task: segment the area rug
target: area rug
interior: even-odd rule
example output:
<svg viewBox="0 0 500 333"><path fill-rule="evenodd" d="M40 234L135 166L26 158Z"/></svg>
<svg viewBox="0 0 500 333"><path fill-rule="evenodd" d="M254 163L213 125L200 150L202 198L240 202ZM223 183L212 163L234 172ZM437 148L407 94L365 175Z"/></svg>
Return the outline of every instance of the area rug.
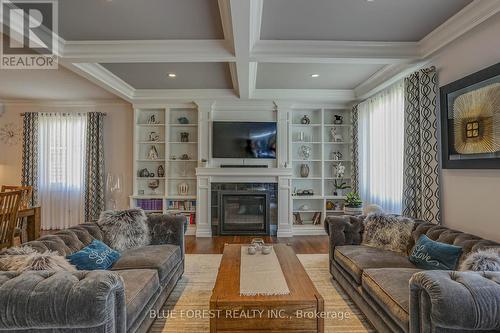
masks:
<svg viewBox="0 0 500 333"><path fill-rule="evenodd" d="M149 332L154 333L187 332L194 333L209 332L209 318L202 313L209 310L209 300L216 278L222 255L205 254L186 255L186 265L184 274L164 306L158 317L153 324ZM325 320L325 332L334 332L338 333L347 332L351 333L364 332L375 332L361 312L343 291L339 285L331 279L328 269L328 254L308 254L306 255L297 255L325 302L325 312L338 314L336 319L331 318Z"/></svg>

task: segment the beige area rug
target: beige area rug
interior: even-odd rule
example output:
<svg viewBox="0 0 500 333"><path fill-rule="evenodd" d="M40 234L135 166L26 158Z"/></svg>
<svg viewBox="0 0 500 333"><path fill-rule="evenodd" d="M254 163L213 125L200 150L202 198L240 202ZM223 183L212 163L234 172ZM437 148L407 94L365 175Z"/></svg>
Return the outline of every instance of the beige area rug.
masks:
<svg viewBox="0 0 500 333"><path fill-rule="evenodd" d="M184 274L159 314L159 318L155 320L149 332L154 333L187 332L194 333L209 332L209 319L205 315L197 319L196 309L201 314L203 310L208 311L209 307L209 300L216 278L218 269L222 255L206 254L186 255L186 265ZM375 332L368 323L366 319L336 282L332 281L328 268L328 254L310 254L306 255L297 255L316 287L325 300L325 312L347 314L343 320L337 319L325 319L325 332L329 333L356 332ZM175 317L165 319L168 315L174 315Z"/></svg>

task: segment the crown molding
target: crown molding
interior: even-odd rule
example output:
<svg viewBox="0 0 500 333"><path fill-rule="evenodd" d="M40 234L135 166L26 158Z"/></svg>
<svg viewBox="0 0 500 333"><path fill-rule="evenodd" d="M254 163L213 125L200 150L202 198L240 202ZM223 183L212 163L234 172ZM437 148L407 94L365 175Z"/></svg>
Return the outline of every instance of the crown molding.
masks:
<svg viewBox="0 0 500 333"><path fill-rule="evenodd" d="M475 0L468 5L437 28L426 36L419 42L420 58L422 59L430 57L450 43L468 32L480 24L500 11L500 0Z"/></svg>
<svg viewBox="0 0 500 333"><path fill-rule="evenodd" d="M353 90L339 90L317 89L255 89L252 99L272 100L277 101L281 100L302 101L312 101L332 103L341 105L355 99L355 95Z"/></svg>
<svg viewBox="0 0 500 333"><path fill-rule="evenodd" d="M115 75L99 64L89 63L65 63L63 64L69 69L84 77L110 92L115 94L129 102L133 103L132 99L135 89L127 83Z"/></svg>
<svg viewBox="0 0 500 333"><path fill-rule="evenodd" d="M250 57L251 60L259 62L292 63L324 63L369 64L387 64L398 63L413 59L419 56L418 43L412 42L364 42L342 41L307 41L285 40L260 40L255 44Z"/></svg>
<svg viewBox="0 0 500 333"><path fill-rule="evenodd" d="M271 111L275 109L275 103L271 100L262 101L260 100L238 100L234 101L216 100L214 106L214 111L220 111L222 112L227 111L231 112L232 111L243 111L247 112L266 111Z"/></svg>
<svg viewBox="0 0 500 333"><path fill-rule="evenodd" d="M226 40L137 40L131 41L127 40L117 40L113 41L63 41L62 53L65 60L74 63L116 63L151 62L226 62L235 61L235 57L230 48Z"/></svg>
<svg viewBox="0 0 500 333"><path fill-rule="evenodd" d="M74 107L96 107L100 106L121 105L132 105L124 100L118 99L98 99L76 100L50 100L28 99L0 99L0 105L13 106L38 106L59 107L63 107L67 108Z"/></svg>

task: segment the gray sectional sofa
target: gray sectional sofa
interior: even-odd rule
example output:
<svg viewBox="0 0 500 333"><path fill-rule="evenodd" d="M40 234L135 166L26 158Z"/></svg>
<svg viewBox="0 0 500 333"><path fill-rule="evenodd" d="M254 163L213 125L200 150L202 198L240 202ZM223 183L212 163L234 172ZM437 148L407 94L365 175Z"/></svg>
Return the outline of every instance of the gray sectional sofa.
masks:
<svg viewBox="0 0 500 333"><path fill-rule="evenodd" d="M110 271L92 271L62 272L34 271L21 273L11 272L0 272L0 331L14 332L66 332L77 333L146 332L154 320L150 315L150 311L160 309L184 272L184 229L185 217L159 215L148 217L152 240L151 245L125 251ZM98 225L89 223L67 229L25 244L40 251L51 250L66 256L81 249L96 239L104 241L104 236Z"/></svg>
<svg viewBox="0 0 500 333"><path fill-rule="evenodd" d="M414 266L407 257L391 251L361 245L365 216L328 217L325 221L325 227L330 239L329 261L331 275L349 295L379 332L409 332L413 333L432 332L452 333L461 332L500 332L500 272L423 271ZM418 221L413 229L411 241L407 245L409 252L422 234L436 241L463 247L462 261L467 254L481 248L500 247L500 244L438 225Z"/></svg>

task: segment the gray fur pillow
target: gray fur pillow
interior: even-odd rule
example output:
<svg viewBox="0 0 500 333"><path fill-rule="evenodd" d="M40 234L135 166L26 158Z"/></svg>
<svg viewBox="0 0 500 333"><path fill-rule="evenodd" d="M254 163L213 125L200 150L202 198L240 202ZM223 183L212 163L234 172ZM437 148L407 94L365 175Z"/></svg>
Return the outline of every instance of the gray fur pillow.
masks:
<svg viewBox="0 0 500 333"><path fill-rule="evenodd" d="M381 213L372 213L366 217L362 244L368 246L375 247L408 255L408 244L411 238L411 234L414 226L414 222L412 219L400 216L388 215Z"/></svg>
<svg viewBox="0 0 500 333"><path fill-rule="evenodd" d="M476 251L469 254L467 256L460 266L460 271L500 271L500 248L490 248Z"/></svg>
<svg viewBox="0 0 500 333"><path fill-rule="evenodd" d="M145 213L142 209L128 209L130 210L116 211L111 210L102 212L97 222L104 234L105 242L112 248L118 251L122 251L133 248L145 246L150 244L150 234L147 222L147 217Z"/></svg>
<svg viewBox="0 0 500 333"><path fill-rule="evenodd" d="M39 253L29 246L24 246L20 247L15 247L3 250L0 256L0 271L12 271L21 272L33 270L34 271L46 270L51 271L76 271L75 267L69 263L67 259L54 251L47 251L43 253Z"/></svg>

